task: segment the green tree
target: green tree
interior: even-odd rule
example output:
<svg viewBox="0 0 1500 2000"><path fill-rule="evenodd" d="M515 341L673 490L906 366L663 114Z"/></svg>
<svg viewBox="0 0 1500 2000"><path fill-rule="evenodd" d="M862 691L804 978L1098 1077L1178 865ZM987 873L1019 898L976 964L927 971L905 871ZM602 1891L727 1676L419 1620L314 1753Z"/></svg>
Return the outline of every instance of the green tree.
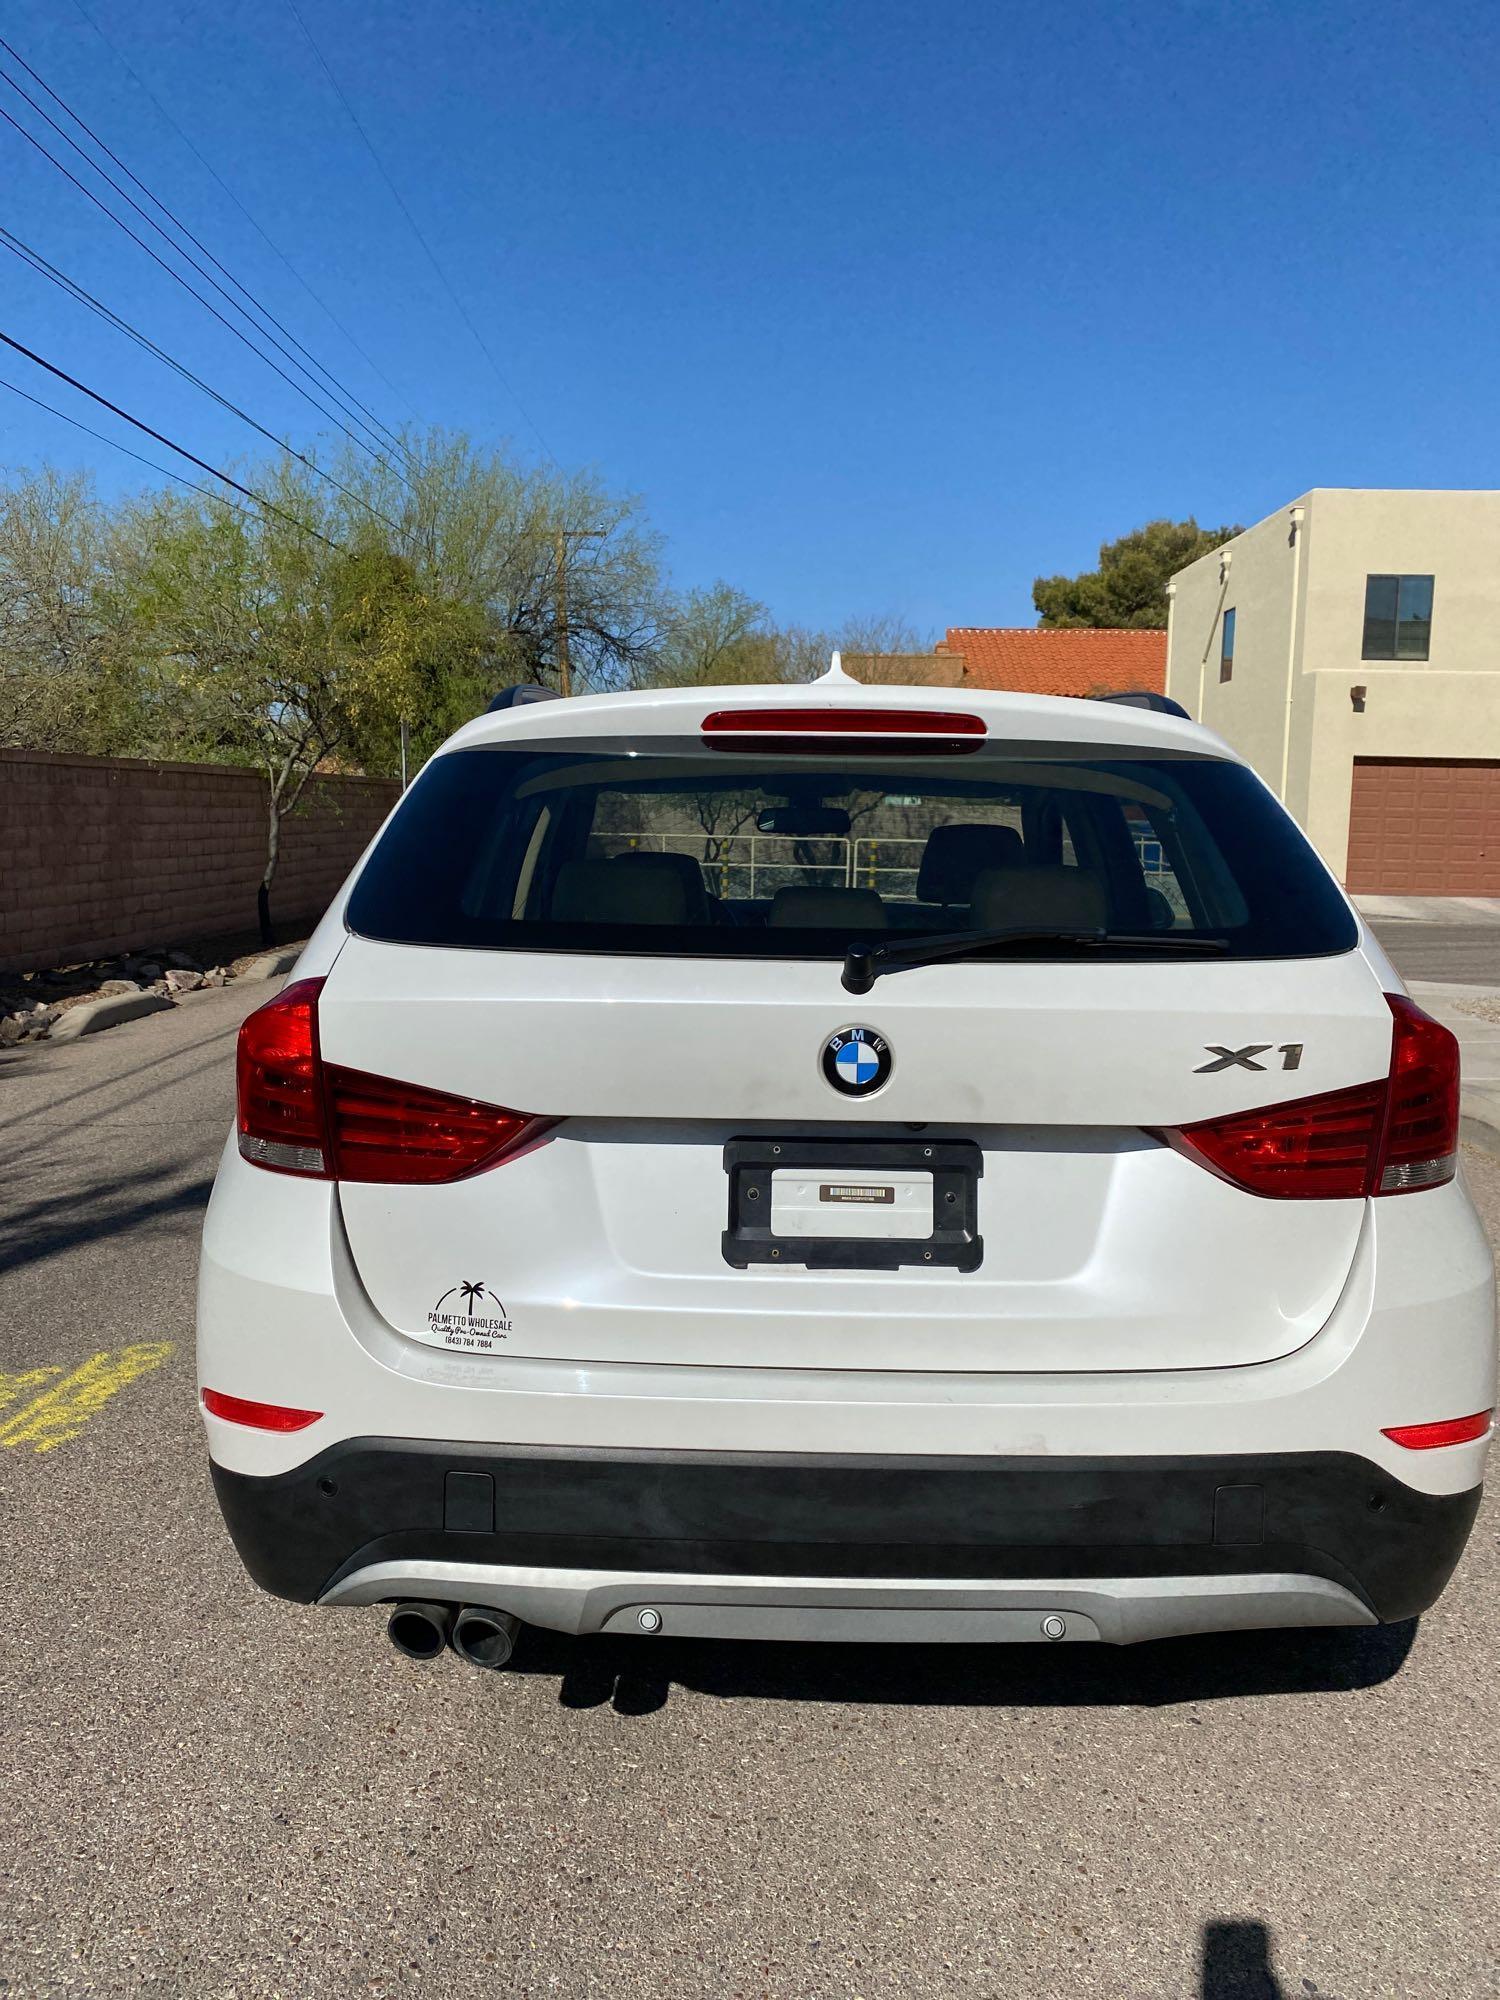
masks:
<svg viewBox="0 0 1500 2000"><path fill-rule="evenodd" d="M390 774L401 766L401 725L407 725L410 767L419 766L453 730L482 710L495 687L500 668L489 619L483 606L442 593L429 579L425 584L408 559L374 543L330 565L330 598L334 641L344 655L354 756L365 771ZM349 661L359 661L362 671L354 675Z"/></svg>
<svg viewBox="0 0 1500 2000"><path fill-rule="evenodd" d="M663 608L658 638L650 657L641 662L634 677L636 685L694 686L762 684L784 679L785 659L765 607L723 580L707 588L689 591Z"/></svg>
<svg viewBox="0 0 1500 2000"><path fill-rule="evenodd" d="M0 746L101 754L130 749L135 733L129 683L113 680L108 668L114 634L102 587L113 566L117 523L96 499L87 477L44 469L0 488Z"/></svg>
<svg viewBox="0 0 1500 2000"><path fill-rule="evenodd" d="M333 470L354 498L333 493L296 460L250 467L244 481L275 504L276 512L166 494L149 497L129 510L118 537L122 556L99 595L121 632L119 678L137 693L137 753L224 758L254 764L267 780L267 857L257 902L262 932L270 939L270 902L285 818L299 807L316 770L331 766L394 773L404 720L417 763L507 680L555 681L558 652L558 536L568 550L568 624L575 683L585 689L627 685L659 645L664 599L657 540L633 499L610 495L591 475L525 470L460 438L437 433L409 440L403 471L339 457Z"/></svg>
<svg viewBox="0 0 1500 2000"><path fill-rule="evenodd" d="M554 466L522 468L500 451L483 449L464 436L434 431L407 435L401 468L362 461L351 451L332 466L343 483L394 525L387 544L436 596L480 606L488 619L492 662L503 679L557 685L559 648L558 537L565 553L568 645L575 690L584 693L634 685L656 655L671 600L662 576L662 539L647 523L638 497L611 493L593 472L564 473ZM357 532L361 509L346 509L350 532Z"/></svg>
<svg viewBox="0 0 1500 2000"><path fill-rule="evenodd" d="M1182 523L1160 518L1100 547L1098 569L1072 577L1036 578L1032 594L1041 627L1165 628L1167 620L1166 586L1173 574L1242 531L1234 525L1205 530L1191 517Z"/></svg>
<svg viewBox="0 0 1500 2000"><path fill-rule="evenodd" d="M390 697L392 668L380 649L341 641L332 603L335 566L347 559L332 541L317 493L303 472L289 462L256 481L282 511L275 516L212 500L163 495L141 504L135 520L135 561L111 582L141 695L142 748L179 755L211 755L256 766L267 780L267 848L257 902L262 939L274 942L269 903L280 854L282 822L300 805L313 774L329 761L353 761L360 729Z"/></svg>

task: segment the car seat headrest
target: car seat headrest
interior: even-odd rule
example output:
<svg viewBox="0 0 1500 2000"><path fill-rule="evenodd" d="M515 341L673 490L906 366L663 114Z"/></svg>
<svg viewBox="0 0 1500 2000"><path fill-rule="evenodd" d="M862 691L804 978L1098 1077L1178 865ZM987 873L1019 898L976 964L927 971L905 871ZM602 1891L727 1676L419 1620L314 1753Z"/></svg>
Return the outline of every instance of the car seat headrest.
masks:
<svg viewBox="0 0 1500 2000"><path fill-rule="evenodd" d="M1025 860L1025 847L1020 833L1012 826L977 823L958 823L934 827L923 848L916 889L917 900L930 903L959 904L971 902L975 880L985 870L1021 865Z"/></svg>

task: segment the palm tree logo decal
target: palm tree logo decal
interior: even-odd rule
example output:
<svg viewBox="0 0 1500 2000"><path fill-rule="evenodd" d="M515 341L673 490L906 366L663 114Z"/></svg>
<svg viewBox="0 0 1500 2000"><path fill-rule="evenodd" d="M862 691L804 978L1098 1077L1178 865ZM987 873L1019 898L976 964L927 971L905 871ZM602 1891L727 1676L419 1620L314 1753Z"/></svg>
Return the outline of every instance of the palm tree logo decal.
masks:
<svg viewBox="0 0 1500 2000"><path fill-rule="evenodd" d="M461 1309L466 1309L468 1318L474 1319L476 1305L489 1298L498 1309L499 1317L504 1318L504 1308L498 1297L491 1292L483 1282L471 1281L461 1281L458 1285L451 1287L441 1295L433 1309L434 1313L440 1312L447 1298L457 1292L461 1300Z"/></svg>

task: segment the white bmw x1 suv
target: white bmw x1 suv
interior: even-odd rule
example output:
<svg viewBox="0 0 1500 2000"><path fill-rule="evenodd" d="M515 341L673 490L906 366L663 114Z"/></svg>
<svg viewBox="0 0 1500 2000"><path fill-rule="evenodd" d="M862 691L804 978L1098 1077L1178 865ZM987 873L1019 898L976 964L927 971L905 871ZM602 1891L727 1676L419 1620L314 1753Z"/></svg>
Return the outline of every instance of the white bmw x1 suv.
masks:
<svg viewBox="0 0 1500 2000"><path fill-rule="evenodd" d="M521 1621L569 1631L843 1639L1134 1641L1187 1632L1403 1621L1433 1603L1475 1519L1496 1391L1492 1260L1457 1167L1457 1044L1418 1008L1333 878L1265 786L1222 741L1188 721L1116 703L825 682L806 687L677 690L515 705L469 723L426 766L329 910L284 989L240 1030L237 1116L205 1222L199 1303L200 1386L219 1502L246 1567L265 1589L304 1603L391 1604L398 1645L500 1663Z"/></svg>

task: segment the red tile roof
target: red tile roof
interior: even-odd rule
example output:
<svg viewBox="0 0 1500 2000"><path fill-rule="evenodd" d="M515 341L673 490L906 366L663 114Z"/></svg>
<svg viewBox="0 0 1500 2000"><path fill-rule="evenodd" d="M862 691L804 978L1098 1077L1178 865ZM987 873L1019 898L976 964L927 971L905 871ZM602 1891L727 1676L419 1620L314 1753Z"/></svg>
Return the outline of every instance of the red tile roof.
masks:
<svg viewBox="0 0 1500 2000"><path fill-rule="evenodd" d="M975 687L1055 695L1085 696L1096 693L1147 690L1165 692L1166 632L1158 629L1034 628L957 628L947 629L946 650L964 655L966 683Z"/></svg>

